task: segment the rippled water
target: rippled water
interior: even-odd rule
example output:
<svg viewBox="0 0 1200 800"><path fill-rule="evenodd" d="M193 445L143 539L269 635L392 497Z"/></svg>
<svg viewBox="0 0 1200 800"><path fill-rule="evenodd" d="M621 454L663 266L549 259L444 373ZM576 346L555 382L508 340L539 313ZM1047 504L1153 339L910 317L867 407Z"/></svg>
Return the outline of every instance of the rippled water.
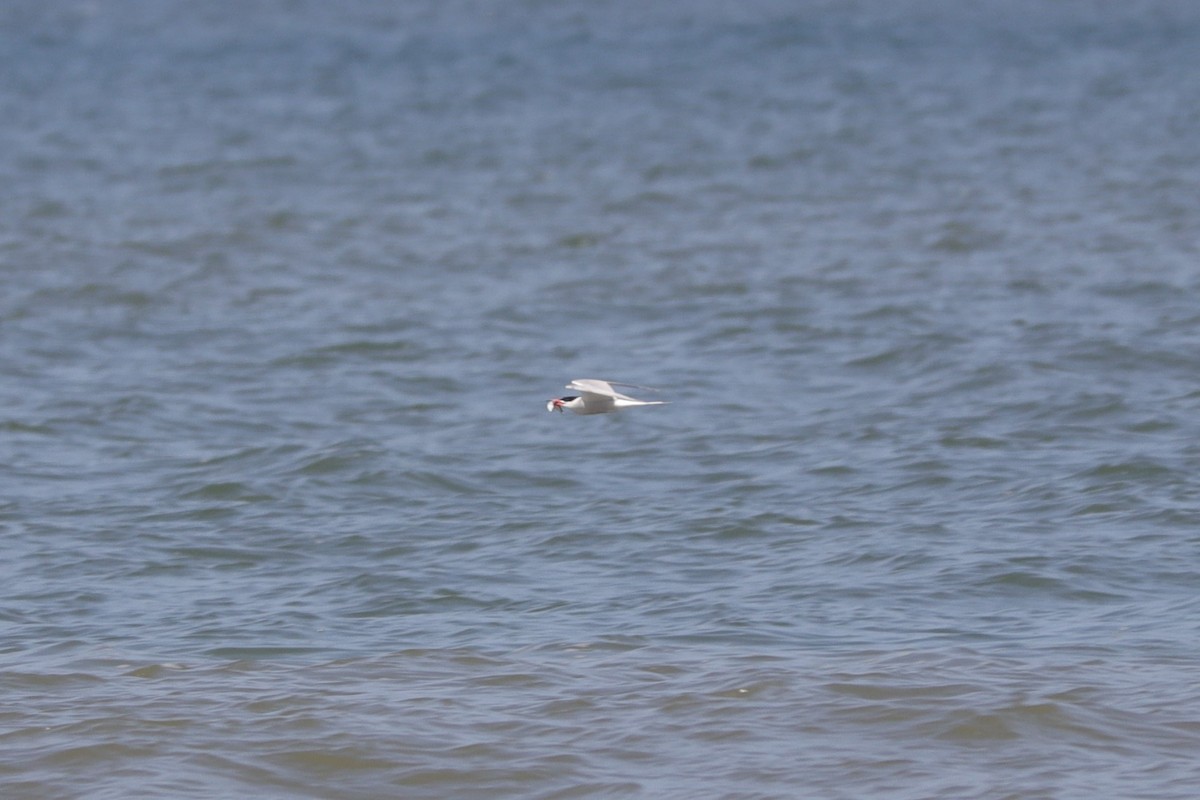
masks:
<svg viewBox="0 0 1200 800"><path fill-rule="evenodd" d="M0 277L0 578L0 794L16 798L244 797L1192 798L1199 783L1200 499L1200 190L1200 8L1183 0L941 3L922 0L647 4L633 2L189 3L9 2L0 11ZM546 414L545 401L582 376L657 385L671 405L600 418Z"/></svg>

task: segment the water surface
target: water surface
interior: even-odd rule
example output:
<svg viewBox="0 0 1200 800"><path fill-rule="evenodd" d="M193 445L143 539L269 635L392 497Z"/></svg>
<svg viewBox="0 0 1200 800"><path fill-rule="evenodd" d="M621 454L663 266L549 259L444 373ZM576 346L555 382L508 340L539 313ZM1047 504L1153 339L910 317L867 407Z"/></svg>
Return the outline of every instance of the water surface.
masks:
<svg viewBox="0 0 1200 800"><path fill-rule="evenodd" d="M1200 780L1196 568L1200 547L1200 285L1199 10L1182 0L1029 2L688 3L280 3L8 3L0 15L7 78L0 85L0 472L2 793L27 798L237 797L1191 798ZM657 385L672 405L594 419L546 414L544 402L583 376Z"/></svg>

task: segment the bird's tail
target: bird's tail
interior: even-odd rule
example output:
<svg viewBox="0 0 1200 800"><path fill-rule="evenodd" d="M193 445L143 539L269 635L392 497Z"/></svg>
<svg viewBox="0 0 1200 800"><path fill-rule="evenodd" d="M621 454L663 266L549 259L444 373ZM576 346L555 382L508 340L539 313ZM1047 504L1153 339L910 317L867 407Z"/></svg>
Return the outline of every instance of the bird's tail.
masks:
<svg viewBox="0 0 1200 800"><path fill-rule="evenodd" d="M669 401L644 401L620 398L616 398L614 402L615 407L620 408L657 405L669 404Z"/></svg>

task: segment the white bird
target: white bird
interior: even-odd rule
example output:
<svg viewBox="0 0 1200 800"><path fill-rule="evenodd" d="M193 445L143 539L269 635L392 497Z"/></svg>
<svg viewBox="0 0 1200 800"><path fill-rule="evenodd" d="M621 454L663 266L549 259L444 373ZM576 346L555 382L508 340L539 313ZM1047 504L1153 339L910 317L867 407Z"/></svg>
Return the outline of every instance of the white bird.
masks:
<svg viewBox="0 0 1200 800"><path fill-rule="evenodd" d="M613 386L649 389L638 385L591 379L576 379L564 387L575 391L579 394L555 398L547 402L547 408L550 412L569 410L576 414L585 415L607 413L631 407L666 404L666 401L646 401L638 400L616 391Z"/></svg>

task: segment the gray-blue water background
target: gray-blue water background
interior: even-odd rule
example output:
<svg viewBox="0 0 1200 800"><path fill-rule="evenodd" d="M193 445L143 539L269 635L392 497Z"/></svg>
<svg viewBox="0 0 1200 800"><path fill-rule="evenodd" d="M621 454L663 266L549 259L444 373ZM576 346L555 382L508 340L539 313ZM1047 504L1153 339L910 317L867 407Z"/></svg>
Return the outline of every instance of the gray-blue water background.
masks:
<svg viewBox="0 0 1200 800"><path fill-rule="evenodd" d="M4 798L1190 798L1200 785L1200 598L1200 57L1200 6L1190 0L641 2L12 0L0 6L0 787ZM545 401L585 376L651 384L672 405L602 418L546 414Z"/></svg>

